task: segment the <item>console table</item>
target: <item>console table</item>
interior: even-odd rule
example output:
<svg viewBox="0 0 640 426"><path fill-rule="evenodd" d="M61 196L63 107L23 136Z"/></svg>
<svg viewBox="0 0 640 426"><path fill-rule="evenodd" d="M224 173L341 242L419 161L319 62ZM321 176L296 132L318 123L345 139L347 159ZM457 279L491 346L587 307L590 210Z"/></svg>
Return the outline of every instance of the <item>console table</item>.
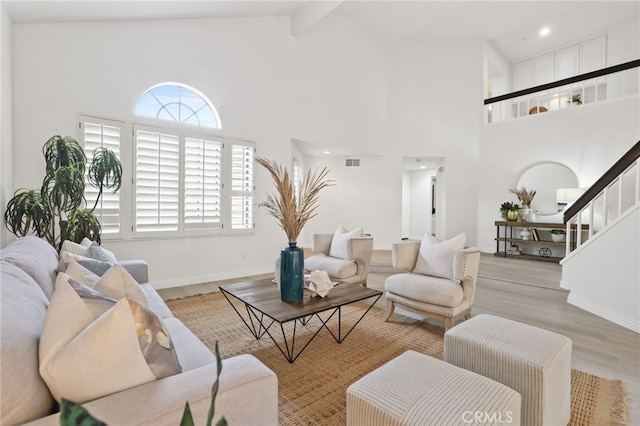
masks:
<svg viewBox="0 0 640 426"><path fill-rule="evenodd" d="M537 230L566 229L565 223L549 223L516 221L496 221L496 251L495 256L520 258L521 259L554 262L558 262L563 258L557 255L558 252L563 252L567 242L557 242L551 241L550 236L536 240L533 239L533 234L529 239L525 240L520 237L520 230ZM525 245L530 245L541 254L534 255L530 254L508 254L510 244ZM501 235L501 228L505 229ZM520 228L515 231L514 228ZM501 251L501 244L503 248Z"/></svg>

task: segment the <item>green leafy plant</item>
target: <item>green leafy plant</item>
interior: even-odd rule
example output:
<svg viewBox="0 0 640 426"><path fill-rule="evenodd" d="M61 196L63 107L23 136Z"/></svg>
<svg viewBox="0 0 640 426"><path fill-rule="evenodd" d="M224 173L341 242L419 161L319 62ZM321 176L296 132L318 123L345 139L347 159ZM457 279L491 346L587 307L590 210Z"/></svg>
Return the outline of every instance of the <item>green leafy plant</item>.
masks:
<svg viewBox="0 0 640 426"><path fill-rule="evenodd" d="M581 94L576 94L572 96L570 102L576 105L581 105L582 103Z"/></svg>
<svg viewBox="0 0 640 426"><path fill-rule="evenodd" d="M549 231L552 234L560 235L564 235L566 232L565 230L559 229L553 229Z"/></svg>
<svg viewBox="0 0 640 426"><path fill-rule="evenodd" d="M60 422L61 426L106 426L106 424L92 416L81 404L62 398L60 410ZM219 379L222 369L222 363L219 351L218 343L216 340L215 347L215 353L217 370L216 371L216 378L211 390L211 397L206 426L211 426L215 412L215 401L219 387ZM191 411L188 402L186 402L180 424L180 426L195 426ZM227 426L227 422L225 418L221 417L216 424L216 426Z"/></svg>
<svg viewBox="0 0 640 426"><path fill-rule="evenodd" d="M45 159L45 176L40 190L19 188L9 202L4 215L5 227L16 236L25 236L32 232L37 236L46 240L54 247L59 250L63 241L67 238L78 243L85 237L100 243L101 239L101 225L94 212L105 188L117 193L122 183L122 164L113 151L103 148L96 149L88 169L86 180L98 189L96 201L91 209L86 208L85 190L85 170L87 159L83 149L75 139L69 136L55 135L45 142L42 152Z"/></svg>
<svg viewBox="0 0 640 426"><path fill-rule="evenodd" d="M519 205L511 202L503 202L500 207L501 216L506 220L512 221L517 220L519 212Z"/></svg>

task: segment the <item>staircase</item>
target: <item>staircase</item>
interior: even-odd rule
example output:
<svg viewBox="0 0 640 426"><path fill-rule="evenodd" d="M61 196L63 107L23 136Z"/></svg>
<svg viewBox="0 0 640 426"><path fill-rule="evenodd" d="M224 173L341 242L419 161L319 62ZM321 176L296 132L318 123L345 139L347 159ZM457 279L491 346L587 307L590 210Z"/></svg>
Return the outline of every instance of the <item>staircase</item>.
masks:
<svg viewBox="0 0 640 426"><path fill-rule="evenodd" d="M564 213L567 235L567 255L560 263L562 267L561 287L570 291L567 302L636 332L640 333L640 144L639 141Z"/></svg>

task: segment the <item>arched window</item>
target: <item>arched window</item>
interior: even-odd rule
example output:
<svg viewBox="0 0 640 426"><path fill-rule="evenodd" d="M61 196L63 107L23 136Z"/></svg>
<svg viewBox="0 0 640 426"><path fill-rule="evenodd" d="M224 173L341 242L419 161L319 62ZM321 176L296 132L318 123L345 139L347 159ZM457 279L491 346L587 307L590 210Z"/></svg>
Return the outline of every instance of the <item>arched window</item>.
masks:
<svg viewBox="0 0 640 426"><path fill-rule="evenodd" d="M147 90L139 99L135 111L136 115L151 117L159 119L218 129L222 128L218 112L208 98L197 90L181 83L168 82L156 85Z"/></svg>

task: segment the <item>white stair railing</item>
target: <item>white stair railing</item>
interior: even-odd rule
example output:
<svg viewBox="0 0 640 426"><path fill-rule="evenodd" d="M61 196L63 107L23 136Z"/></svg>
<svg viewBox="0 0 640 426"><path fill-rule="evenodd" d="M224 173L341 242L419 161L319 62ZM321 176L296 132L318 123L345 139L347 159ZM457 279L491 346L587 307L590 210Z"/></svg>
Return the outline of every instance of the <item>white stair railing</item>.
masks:
<svg viewBox="0 0 640 426"><path fill-rule="evenodd" d="M566 259L573 252L589 241L598 233L611 226L624 217L626 213L631 212L640 202L640 160L637 158L619 174L594 197L566 222Z"/></svg>

